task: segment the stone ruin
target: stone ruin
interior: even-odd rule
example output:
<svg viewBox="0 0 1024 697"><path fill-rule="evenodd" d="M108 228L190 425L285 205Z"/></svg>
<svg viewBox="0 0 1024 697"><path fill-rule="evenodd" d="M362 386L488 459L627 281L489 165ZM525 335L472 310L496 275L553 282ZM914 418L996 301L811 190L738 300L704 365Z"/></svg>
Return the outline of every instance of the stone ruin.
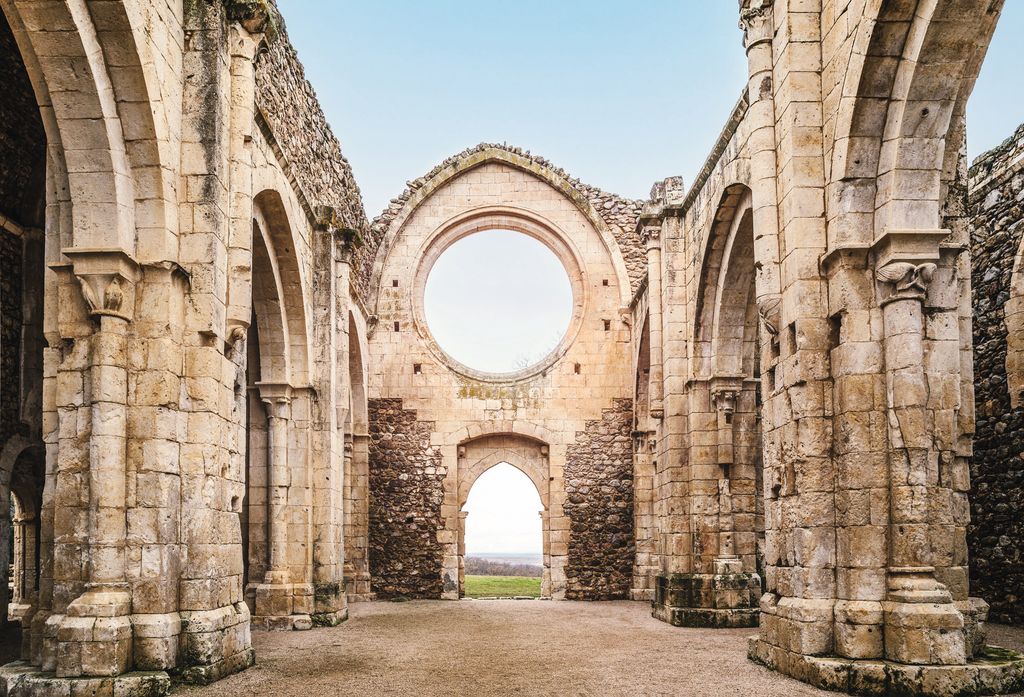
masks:
<svg viewBox="0 0 1024 697"><path fill-rule="evenodd" d="M251 632L333 626L346 619L348 602L400 597L458 599L463 594L466 498L480 474L506 461L531 478L543 502L543 595L555 600L648 600L656 618L681 627L751 627L750 659L819 687L856 694L989 694L1024 689L1024 657L986 647L984 621L1022 621L1024 317L1021 133L966 168L964 108L999 16L1002 0L880 2L743 0L738 4L750 79L695 182L660 180L645 201L626 200L582 183L541 157L508 145L482 144L457 154L416 180L373 222L288 37L284 20L270 0L187 0L183 3L0 0L0 151L0 561L2 618L22 626L22 660L0 668L0 694L166 694L172 680L206 684L254 663ZM569 330L551 355L515 373L482 373L451 358L432 337L422 308L426 276L442 252L467 234L494 229L520 231L544 243L566 267L574 301Z"/></svg>

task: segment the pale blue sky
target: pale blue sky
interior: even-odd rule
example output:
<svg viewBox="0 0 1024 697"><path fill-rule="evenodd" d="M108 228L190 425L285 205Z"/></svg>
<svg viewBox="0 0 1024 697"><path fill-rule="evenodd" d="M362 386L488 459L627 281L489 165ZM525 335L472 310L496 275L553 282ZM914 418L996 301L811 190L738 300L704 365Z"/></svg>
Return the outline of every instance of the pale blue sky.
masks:
<svg viewBox="0 0 1024 697"><path fill-rule="evenodd" d="M745 84L746 66L735 0L523 0L513 3L490 0L363 0L279 0L292 39L363 192L368 215L372 218L412 179L424 174L444 158L482 141L505 142L533 150L590 184L630 197L645 198L654 180L681 173L688 184L699 169ZM1024 120L1024 92L1020 88L1020 48L1015 37L1024 33L1024 0L1006 0L1003 16L969 109L970 156L999 144Z"/></svg>
<svg viewBox="0 0 1024 697"><path fill-rule="evenodd" d="M589 184L632 198L645 198L654 180L681 174L688 185L700 168L745 84L746 66L735 0L520 0L514 3L494 0L279 0L293 41L362 190L368 216L373 219L405 185L447 157L482 141L505 142L535 151ZM477 365L489 355L498 371L516 356L531 353L529 341L515 347L503 330L516 316L536 319L518 326L520 338L532 333L536 347L558 332L562 323L551 309L568 303L568 292L553 272L550 282L524 287L517 281L544 264L544 249L519 247L498 235L494 241L466 239L464 249L453 248L455 275L443 288L433 288L432 330L452 354ZM1024 0L1006 0L1003 16L968 110L969 152L971 159L1007 138L1024 119L1019 37L1024 31ZM470 551L540 552L540 530L536 515L536 495L525 476L510 468L490 471L471 494ZM516 294L499 312L482 312L482 298L501 289L503 283ZM488 337L500 346L490 351L479 337Z"/></svg>

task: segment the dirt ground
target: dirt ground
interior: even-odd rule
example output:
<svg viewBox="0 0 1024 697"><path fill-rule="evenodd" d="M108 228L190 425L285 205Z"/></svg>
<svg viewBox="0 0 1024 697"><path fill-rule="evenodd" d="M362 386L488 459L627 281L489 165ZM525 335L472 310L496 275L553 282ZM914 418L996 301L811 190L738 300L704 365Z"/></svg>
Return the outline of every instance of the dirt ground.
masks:
<svg viewBox="0 0 1024 697"><path fill-rule="evenodd" d="M177 688L177 697L211 697L242 695L292 697L404 695L411 696L557 695L562 696L660 695L771 696L830 695L755 665L746 659L746 638L757 630L705 630L673 628L650 617L648 604L627 602L595 603L500 600L448 602L436 601L362 603L351 606L351 620L338 628L286 633L254 633L257 666L206 688ZM1024 650L1024 629L993 627L992 643Z"/></svg>

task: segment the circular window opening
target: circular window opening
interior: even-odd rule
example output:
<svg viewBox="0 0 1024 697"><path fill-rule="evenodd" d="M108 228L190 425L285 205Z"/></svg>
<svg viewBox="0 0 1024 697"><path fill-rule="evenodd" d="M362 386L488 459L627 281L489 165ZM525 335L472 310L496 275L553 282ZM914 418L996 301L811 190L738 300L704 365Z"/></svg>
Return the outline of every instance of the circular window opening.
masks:
<svg viewBox="0 0 1024 697"><path fill-rule="evenodd" d="M525 234L506 230L489 230L470 235L456 242L443 252L429 272L424 293L424 314L432 335L443 351L462 364L477 371L493 373L514 373L537 365L557 348L569 327L573 312L573 300L570 280L560 260L545 244Z"/></svg>

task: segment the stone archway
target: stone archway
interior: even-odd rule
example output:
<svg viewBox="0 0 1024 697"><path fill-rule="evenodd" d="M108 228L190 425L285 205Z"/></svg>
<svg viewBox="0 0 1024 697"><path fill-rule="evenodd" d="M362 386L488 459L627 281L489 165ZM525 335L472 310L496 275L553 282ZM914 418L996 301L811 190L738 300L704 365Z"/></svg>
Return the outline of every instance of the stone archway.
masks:
<svg viewBox="0 0 1024 697"><path fill-rule="evenodd" d="M458 449L458 493L459 523L456 543L459 569L458 586L458 597L464 596L465 568L464 562L466 522L468 511L464 510L472 487L483 474L499 464L509 464L524 474L534 484L541 502L543 575L541 593L544 598L552 598L551 579L552 564L564 569L565 559L560 556L553 559L551 553L551 537L559 538L559 532L553 533L549 504L550 499L549 448L547 444L527 437L509 434L485 435L461 444Z"/></svg>

